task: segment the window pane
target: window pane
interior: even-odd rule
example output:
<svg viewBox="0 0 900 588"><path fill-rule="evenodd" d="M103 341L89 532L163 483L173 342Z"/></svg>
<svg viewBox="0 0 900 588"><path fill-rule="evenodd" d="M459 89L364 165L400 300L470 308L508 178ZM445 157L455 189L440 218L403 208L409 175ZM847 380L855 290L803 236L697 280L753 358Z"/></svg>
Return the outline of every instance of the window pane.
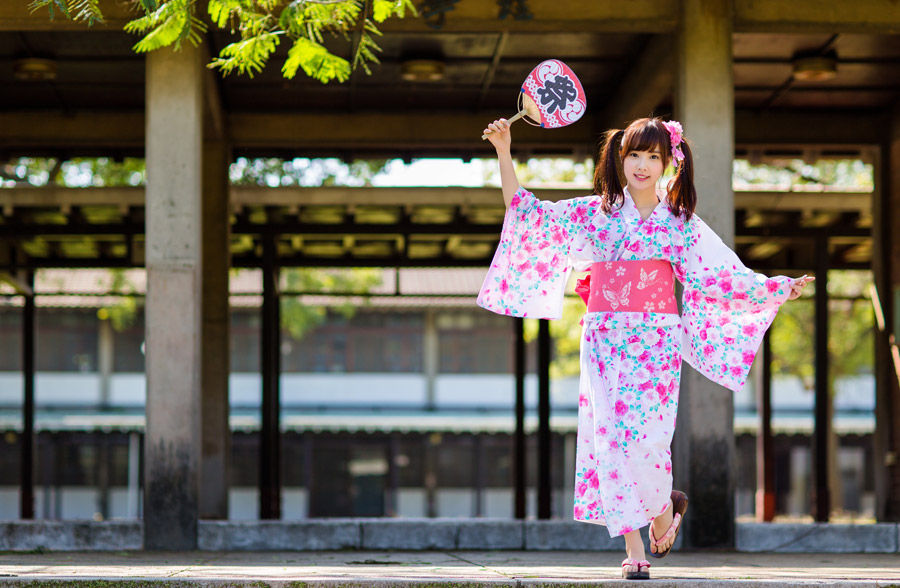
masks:
<svg viewBox="0 0 900 588"><path fill-rule="evenodd" d="M60 309L38 308L36 312L36 367L38 371L62 371L95 372L98 368L98 342L99 320L94 309Z"/></svg>
<svg viewBox="0 0 900 588"><path fill-rule="evenodd" d="M0 308L0 371L21 371L21 341L22 308L17 307Z"/></svg>

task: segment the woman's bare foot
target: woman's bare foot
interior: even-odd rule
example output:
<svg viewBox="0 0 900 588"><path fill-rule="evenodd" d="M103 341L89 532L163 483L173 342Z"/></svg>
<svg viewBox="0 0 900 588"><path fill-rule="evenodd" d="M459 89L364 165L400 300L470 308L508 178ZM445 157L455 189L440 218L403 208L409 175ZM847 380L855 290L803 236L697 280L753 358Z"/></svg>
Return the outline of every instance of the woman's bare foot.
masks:
<svg viewBox="0 0 900 588"><path fill-rule="evenodd" d="M653 553L660 553L669 549L674 541L674 537L665 538L666 533L669 529L672 523L674 515L674 506L670 498L668 508L661 514L655 518L651 524L652 530L650 537L650 551ZM657 544L654 538L661 543Z"/></svg>
<svg viewBox="0 0 900 588"><path fill-rule="evenodd" d="M649 571L642 539L639 529L625 533L625 538L627 559L622 563L623 567L623 577L628 578L649 578ZM644 567L643 574L641 569L642 565Z"/></svg>

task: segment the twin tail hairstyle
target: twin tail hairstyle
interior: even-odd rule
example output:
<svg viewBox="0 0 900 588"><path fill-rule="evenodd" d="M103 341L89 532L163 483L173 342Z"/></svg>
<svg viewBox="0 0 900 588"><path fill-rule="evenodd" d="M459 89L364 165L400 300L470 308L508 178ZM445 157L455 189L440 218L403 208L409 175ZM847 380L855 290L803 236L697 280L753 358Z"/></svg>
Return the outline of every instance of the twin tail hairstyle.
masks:
<svg viewBox="0 0 900 588"><path fill-rule="evenodd" d="M601 209L606 214L610 214L624 205L624 175L622 171L622 158L632 151L650 151L657 150L662 156L664 170L669 164L673 153L680 148L684 157L677 165L675 177L668 184L666 197L669 208L677 216L684 215L685 220L689 220L694 212L697 200L696 191L694 186L692 152L686 140L681 140L679 144L673 145L670 132L660 117L636 119L624 130L614 129L606 132L602 141L600 153L595 169L593 182L595 194L601 195Z"/></svg>

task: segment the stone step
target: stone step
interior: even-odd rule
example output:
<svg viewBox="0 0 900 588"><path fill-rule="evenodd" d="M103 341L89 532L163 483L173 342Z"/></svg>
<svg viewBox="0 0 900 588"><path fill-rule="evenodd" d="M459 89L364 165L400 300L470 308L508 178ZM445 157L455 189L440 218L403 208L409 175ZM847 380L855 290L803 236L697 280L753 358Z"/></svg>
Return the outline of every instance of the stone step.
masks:
<svg viewBox="0 0 900 588"><path fill-rule="evenodd" d="M200 521L198 533L198 548L203 551L297 551L394 549L407 550L495 550L566 551L588 549L599 551L624 551L624 540L620 537L611 540L605 527L563 520L522 521L503 519L372 519L326 519L295 521ZM809 553L900 553L900 525L892 523L862 525L817 523L813 524L739 523L736 527L735 549L740 552ZM100 551L141 550L143 546L143 524L139 521L86 522L82 521L0 521L0 551L46 550L51 551ZM679 536L675 547L680 549L683 537Z"/></svg>
<svg viewBox="0 0 900 588"><path fill-rule="evenodd" d="M620 576L622 553L587 551L377 551L261 552L154 552L0 553L0 587L59 588L190 588L199 587L260 588L269 586L283 588L545 588L621 586L629 583ZM651 559L651 574L655 585L680 588L717 586L778 588L811 585L837 587L866 587L900 585L900 570L896 554L810 555L675 551L664 559Z"/></svg>

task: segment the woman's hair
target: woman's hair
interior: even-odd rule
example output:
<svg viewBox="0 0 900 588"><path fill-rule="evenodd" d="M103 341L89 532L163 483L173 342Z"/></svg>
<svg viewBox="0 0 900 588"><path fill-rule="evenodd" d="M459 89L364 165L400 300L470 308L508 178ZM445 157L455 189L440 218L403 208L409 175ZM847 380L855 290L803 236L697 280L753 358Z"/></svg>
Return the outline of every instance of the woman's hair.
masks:
<svg viewBox="0 0 900 588"><path fill-rule="evenodd" d="M658 150L663 158L663 168L667 167L672 157L672 147L669 134L661 118L644 118L633 121L625 130L610 130L605 133L594 173L594 192L602 197L601 208L606 215L621 207L624 201L622 157L633 151L649 151ZM687 141L683 139L680 145L685 158L678 164L676 174L667 187L667 201L670 209L676 216L684 214L685 220L690 220L696 206L696 191L694 186L692 154Z"/></svg>

